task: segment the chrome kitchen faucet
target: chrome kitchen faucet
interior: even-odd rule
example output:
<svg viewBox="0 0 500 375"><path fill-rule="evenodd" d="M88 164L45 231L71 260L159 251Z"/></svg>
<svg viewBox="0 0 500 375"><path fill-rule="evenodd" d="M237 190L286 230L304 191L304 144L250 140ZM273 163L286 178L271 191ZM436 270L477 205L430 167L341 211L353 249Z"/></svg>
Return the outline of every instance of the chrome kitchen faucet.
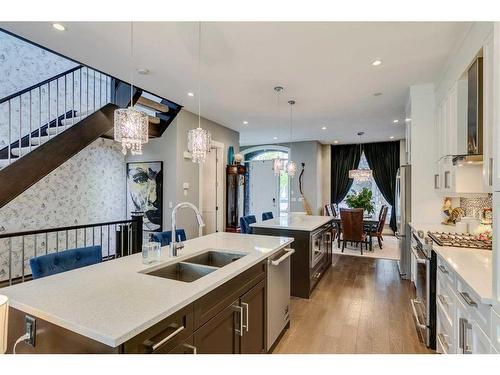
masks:
<svg viewBox="0 0 500 375"><path fill-rule="evenodd" d="M171 234L170 255L172 257L178 257L178 250L184 246L181 242L177 242L176 229L176 216L178 208L191 208L195 212L199 227L204 227L205 225L204 221L200 212L198 208L193 204L189 202L181 202L176 205L173 209L171 218L172 226Z"/></svg>

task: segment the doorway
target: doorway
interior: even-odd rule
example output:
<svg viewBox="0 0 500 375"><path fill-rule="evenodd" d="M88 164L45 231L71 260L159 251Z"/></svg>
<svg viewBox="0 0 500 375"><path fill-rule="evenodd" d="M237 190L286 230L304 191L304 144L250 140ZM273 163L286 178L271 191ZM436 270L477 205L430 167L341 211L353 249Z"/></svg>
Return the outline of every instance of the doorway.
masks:
<svg viewBox="0 0 500 375"><path fill-rule="evenodd" d="M280 211L280 176L274 175L273 164L273 160L255 160L249 164L250 188L249 200L249 212L257 218L257 220L260 220L263 212L272 212L275 217L279 217Z"/></svg>
<svg viewBox="0 0 500 375"><path fill-rule="evenodd" d="M205 162L200 164L200 209L205 222L205 226L201 228L201 235L205 235L217 232L222 232L224 226L223 219L224 205L223 201L224 193L224 186L223 182L224 174L224 145L213 141L210 152L207 155Z"/></svg>

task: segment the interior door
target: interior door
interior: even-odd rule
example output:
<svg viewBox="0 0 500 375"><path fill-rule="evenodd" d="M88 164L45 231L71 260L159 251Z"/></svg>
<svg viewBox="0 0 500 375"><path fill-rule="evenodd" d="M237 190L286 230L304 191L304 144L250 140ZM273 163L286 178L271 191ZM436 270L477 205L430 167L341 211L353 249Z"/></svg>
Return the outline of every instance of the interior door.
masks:
<svg viewBox="0 0 500 375"><path fill-rule="evenodd" d="M273 164L273 160L266 160L264 161L255 161L250 164L249 176L250 190L250 202L249 206L250 210L249 214L255 215L258 221L260 220L263 212L273 212L275 218L279 216L279 176L274 175Z"/></svg>
<svg viewBox="0 0 500 375"><path fill-rule="evenodd" d="M267 352L266 351L266 280L262 280L262 281L242 296L240 300L244 313L244 333L241 337L241 354L258 354Z"/></svg>
<svg viewBox="0 0 500 375"><path fill-rule="evenodd" d="M242 321L242 310L239 305L239 301L234 301L231 305L227 307L195 332L194 337L194 345L197 349L197 354L238 354L240 350L240 337L239 333L242 328L240 325Z"/></svg>
<svg viewBox="0 0 500 375"><path fill-rule="evenodd" d="M217 148L212 148L201 168L202 179L203 183L202 194L202 215L205 221L205 225L202 230L204 235L210 234L215 232L222 231L222 221L221 217L222 213L221 201L223 194L222 190L223 188L221 181L223 171L221 165L221 150Z"/></svg>

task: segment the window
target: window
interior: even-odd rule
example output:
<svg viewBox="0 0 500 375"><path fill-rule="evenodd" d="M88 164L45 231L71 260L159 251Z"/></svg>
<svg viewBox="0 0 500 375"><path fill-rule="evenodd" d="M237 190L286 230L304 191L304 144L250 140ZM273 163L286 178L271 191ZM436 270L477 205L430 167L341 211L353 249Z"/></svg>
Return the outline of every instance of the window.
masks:
<svg viewBox="0 0 500 375"><path fill-rule="evenodd" d="M379 213L382 205L387 205L389 208L386 220L386 224L390 223L391 213L391 206L387 202L380 191L374 179L373 178L368 181L359 181L355 180L353 183L349 193L347 194L357 193L363 189L363 188L367 188L372 191L374 204L375 204L375 216ZM369 169L369 166L363 151L361 156L358 168L363 169ZM345 198L339 205L340 208L348 208Z"/></svg>

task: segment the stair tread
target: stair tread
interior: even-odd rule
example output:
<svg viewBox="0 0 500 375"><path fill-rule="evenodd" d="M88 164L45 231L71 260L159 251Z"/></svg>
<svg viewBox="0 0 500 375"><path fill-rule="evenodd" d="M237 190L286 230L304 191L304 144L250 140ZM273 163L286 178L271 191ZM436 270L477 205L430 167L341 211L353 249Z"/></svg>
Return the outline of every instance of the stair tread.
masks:
<svg viewBox="0 0 500 375"><path fill-rule="evenodd" d="M137 104L147 108L152 109L158 112L165 113L169 111L169 107L168 106L163 104L141 96L136 103Z"/></svg>

